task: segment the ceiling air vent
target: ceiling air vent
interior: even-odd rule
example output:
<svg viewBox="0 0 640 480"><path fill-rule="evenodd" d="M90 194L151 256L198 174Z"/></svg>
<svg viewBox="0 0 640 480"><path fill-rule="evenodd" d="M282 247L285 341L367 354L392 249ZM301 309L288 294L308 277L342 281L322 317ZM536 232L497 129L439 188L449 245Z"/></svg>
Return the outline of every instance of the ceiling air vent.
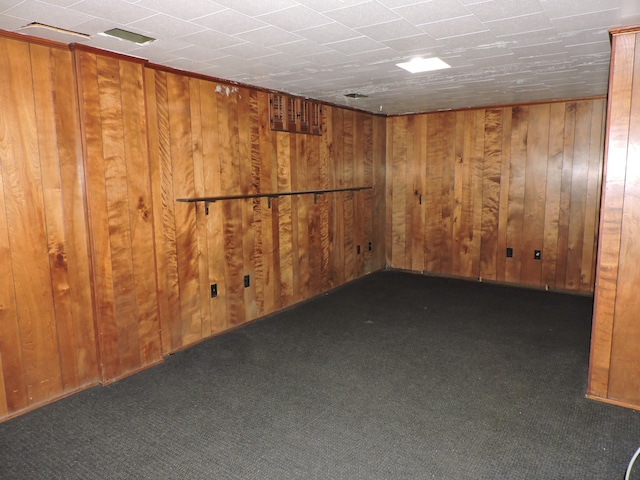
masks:
<svg viewBox="0 0 640 480"><path fill-rule="evenodd" d="M129 41L139 45L145 45L151 43L157 39L150 37L121 29L117 28L114 28L101 33L100 35L113 37L117 38L121 40Z"/></svg>
<svg viewBox="0 0 640 480"><path fill-rule="evenodd" d="M354 93L345 94L344 96L350 98L358 99L361 98L367 98L368 96L364 94L354 92Z"/></svg>

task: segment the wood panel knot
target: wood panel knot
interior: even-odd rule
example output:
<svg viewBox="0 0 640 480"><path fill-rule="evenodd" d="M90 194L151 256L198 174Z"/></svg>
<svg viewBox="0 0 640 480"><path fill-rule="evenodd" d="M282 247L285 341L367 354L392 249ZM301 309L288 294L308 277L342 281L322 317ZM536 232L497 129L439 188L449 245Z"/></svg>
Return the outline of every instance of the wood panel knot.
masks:
<svg viewBox="0 0 640 480"><path fill-rule="evenodd" d="M143 196L139 197L138 202L137 208L140 213L143 220L147 221L150 217L150 213L149 209L146 205Z"/></svg>
<svg viewBox="0 0 640 480"><path fill-rule="evenodd" d="M53 267L67 269L67 258L65 250L65 247L63 243L57 243L55 246L55 250L53 253Z"/></svg>

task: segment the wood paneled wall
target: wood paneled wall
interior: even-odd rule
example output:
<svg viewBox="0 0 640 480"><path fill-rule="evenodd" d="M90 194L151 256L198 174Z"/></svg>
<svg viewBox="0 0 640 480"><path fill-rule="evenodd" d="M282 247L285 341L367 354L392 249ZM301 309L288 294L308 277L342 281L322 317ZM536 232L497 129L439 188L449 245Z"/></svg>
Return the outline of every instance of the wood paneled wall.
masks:
<svg viewBox="0 0 640 480"><path fill-rule="evenodd" d="M430 273L489 280L572 291L592 292L594 283L595 251L600 190L605 101L598 99L393 117L387 119L387 262L391 267ZM534 260L534 250L541 250L541 260ZM512 248L513 256L507 259L506 248Z"/></svg>
<svg viewBox="0 0 640 480"><path fill-rule="evenodd" d="M608 102L608 120L603 195L601 213L601 227L596 278L595 300L588 393L591 397L640 409L640 356L637 349L640 344L640 299L637 292L640 287L640 270L637 265L640 254L640 169L638 153L640 149L640 28L613 32L613 51Z"/></svg>
<svg viewBox="0 0 640 480"><path fill-rule="evenodd" d="M0 159L0 354L0 420L89 385L110 382L161 361L162 356L237 325L311 297L384 266L384 217L375 214L384 210L385 118L336 108L324 109L325 135L318 136L270 132L268 93L147 67L145 62L85 47L73 49L5 33L0 38ZM180 197L362 186L374 186L371 190L313 195L261 199L215 202L205 216L204 205L175 202ZM218 284L218 298L210 299L209 285ZM250 287L244 288L244 276L249 275Z"/></svg>
<svg viewBox="0 0 640 480"><path fill-rule="evenodd" d="M268 93L222 84L156 68L146 68L151 168L153 187L160 315L164 353L172 352L224 330L312 297L384 266L384 219L374 214L384 201L384 149L378 148L385 137L384 118L331 107L324 107L325 135L317 136L270 131ZM371 191L321 194L314 203L314 195L286 196L269 201L263 198L211 202L207 216L204 203L180 203L175 199L184 198L362 186L375 186ZM210 284L217 284L217 298L210 298ZM250 285L244 288L244 275L249 275Z"/></svg>
<svg viewBox="0 0 640 480"><path fill-rule="evenodd" d="M0 419L98 382L99 375L93 319L83 185L82 157L72 56L69 50L0 37L0 70L3 74L0 86Z"/></svg>
<svg viewBox="0 0 640 480"><path fill-rule="evenodd" d="M304 300L386 266L442 274L588 292L592 290L601 162L603 100L591 100L386 118L335 107L323 107L323 136L270 131L267 93L157 67L136 60L86 48L69 49L8 34L0 37L0 290L0 420L97 382L108 383L160 361L163 356L227 329ZM625 260L633 256L634 218L614 195L626 181L625 205L633 206L633 177L616 163L610 174L610 209L602 216L613 237L604 239L607 246L621 238ZM309 195L211 202L207 216L204 203L180 203L177 198L352 187L373 186L370 190ZM631 293L615 305L604 295L599 308L615 312L631 332ZM617 294L628 292L635 279L631 260L619 270L630 286L617 287ZM623 332L597 342L627 349ZM613 270L603 249L602 293ZM625 365L613 359L606 365L619 374ZM533 249L542 250L542 260L533 261ZM218 296L210 299L210 285L216 283ZM506 247L513 247L513 258L505 258ZM621 390L614 381L608 394ZM616 233L616 218L624 219Z"/></svg>
<svg viewBox="0 0 640 480"><path fill-rule="evenodd" d="M84 158L86 177L91 256L94 274L95 318L99 336L100 359L103 382L109 382L161 360L161 346L158 313L149 163L144 88L143 63L83 50L76 50L80 107L84 138Z"/></svg>

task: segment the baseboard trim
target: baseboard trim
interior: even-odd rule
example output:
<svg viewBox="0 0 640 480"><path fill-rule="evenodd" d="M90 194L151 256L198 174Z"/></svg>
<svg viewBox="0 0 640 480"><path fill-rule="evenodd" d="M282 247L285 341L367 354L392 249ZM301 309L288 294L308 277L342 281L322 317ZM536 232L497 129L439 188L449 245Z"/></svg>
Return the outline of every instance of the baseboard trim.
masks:
<svg viewBox="0 0 640 480"><path fill-rule="evenodd" d="M616 400L589 394L585 394L586 398L604 403L605 403L622 407L640 411L640 405L638 405L626 402Z"/></svg>
<svg viewBox="0 0 640 480"><path fill-rule="evenodd" d="M29 412L63 399L84 390L100 385L100 381L96 379L96 380L88 383L76 388L66 391L59 395L47 399L41 402L35 403L24 408L11 412L7 415L0 418L0 423L1 423L25 414Z"/></svg>

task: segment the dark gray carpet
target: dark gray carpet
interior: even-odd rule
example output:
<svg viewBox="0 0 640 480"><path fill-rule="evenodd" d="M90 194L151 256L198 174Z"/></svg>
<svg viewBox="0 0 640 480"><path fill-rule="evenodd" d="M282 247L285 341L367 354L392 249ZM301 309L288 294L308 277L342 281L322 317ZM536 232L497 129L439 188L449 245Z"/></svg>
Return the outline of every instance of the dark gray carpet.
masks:
<svg viewBox="0 0 640 480"><path fill-rule="evenodd" d="M217 337L166 359L165 363L105 388L93 388L0 425L0 479L469 479L623 479L627 463L640 442L640 416L637 412L585 399L591 315L591 298L393 272L379 272L307 303Z"/></svg>

